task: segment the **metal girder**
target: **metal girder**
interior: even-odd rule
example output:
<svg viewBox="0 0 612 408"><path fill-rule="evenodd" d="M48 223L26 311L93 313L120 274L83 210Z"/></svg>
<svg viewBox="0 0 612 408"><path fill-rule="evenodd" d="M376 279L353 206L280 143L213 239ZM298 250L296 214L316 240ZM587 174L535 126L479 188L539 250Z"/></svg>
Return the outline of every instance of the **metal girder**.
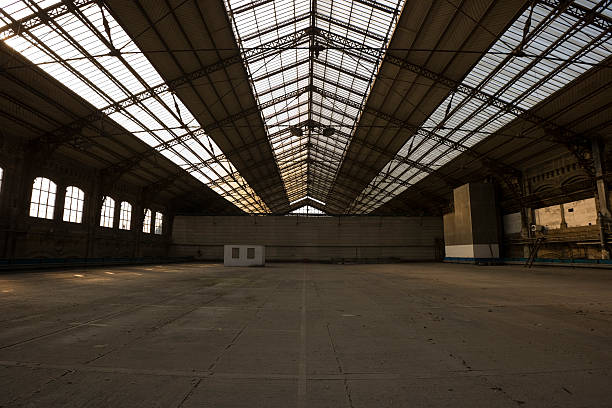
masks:
<svg viewBox="0 0 612 408"><path fill-rule="evenodd" d="M380 3L380 2L373 0L355 0L355 2L363 4L371 7L391 14L396 15L399 13L399 10Z"/></svg>
<svg viewBox="0 0 612 408"><path fill-rule="evenodd" d="M274 0L254 0L250 2L242 5L236 8L237 9L230 10L229 14L232 15L236 15L241 13L245 11L247 11L266 3L272 2Z"/></svg>
<svg viewBox="0 0 612 408"><path fill-rule="evenodd" d="M162 151L176 146L189 139L195 139L207 136L212 131L221 127L232 124L238 120L258 113L262 109L275 104L279 102L293 97L298 96L307 91L306 87L294 91L273 99L259 106L255 106L230 116L203 128L197 129L149 148L139 155L128 158L121 162L114 165L106 170L110 172L119 172L122 174L137 166L139 162ZM230 155L242 150L236 149L228 154ZM268 143L267 138L260 143ZM251 143L249 147L258 145L259 143L255 144Z"/></svg>
<svg viewBox="0 0 612 408"><path fill-rule="evenodd" d="M127 164L141 160L160 151L173 147L190 138L204 135L214 129L231 124L238 120L249 116L258 112L260 108L264 109L275 104L311 91L319 94L324 97L333 99L359 109L360 104L314 86L305 86L269 101L256 108L250 108L222 120L203 129L199 129L160 144L148 150L141 155L127 159L123 163ZM365 112L372 114L397 126L433 139L456 150L469 153L480 160L484 160L483 156L475 152L470 148L460 143L451 140L426 129L413 125L371 108L366 107ZM353 141L387 156L408 163L408 158L401 156L395 156L372 144L355 139ZM264 143L268 143L268 140L263 141L253 142L227 153L229 155L235 154ZM423 164L410 160L410 164L430 173L435 173L438 171L430 168ZM517 170L498 164L496 170L508 174L515 174ZM314 121L306 120L296 126L308 126L312 124L319 127L323 125ZM289 130L285 129L277 132L279 135ZM492 162L486 165L493 167Z"/></svg>
<svg viewBox="0 0 612 408"><path fill-rule="evenodd" d="M274 70L266 72L257 77L252 77L252 82L255 83L260 81L274 76L284 72L288 70L291 70L305 64L309 64L309 58L303 58L292 63L288 65L279 67Z"/></svg>
<svg viewBox="0 0 612 408"><path fill-rule="evenodd" d="M318 93L322 96L335 99L359 109L359 104L317 87L306 86L269 101L260 106L248 109L224 119L204 129L199 129L163 143L147 150L140 155L128 159L112 167L108 171L124 173L137 166L139 162L163 150L171 148L192 137L204 136L212 130L222 126L229 125L242 118L247 117L258 112L260 108L264 109L281 101L289 99L310 91ZM504 181L509 176L516 175L519 171L487 160L481 155L475 152L470 148L427 130L407 123L391 116L367 107L364 111L400 127L433 139L456 150L467 152L483 162L486 167L503 177ZM423 164L399 155L393 155L374 145L362 140L353 139L352 141L386 156L390 159L396 159L428 173L436 175L449 185L457 185L457 181L447 176L442 175L435 169ZM230 155L241 152L263 143L268 143L268 140L262 140L258 142L254 142L228 153ZM298 126L323 126L313 121L302 121ZM280 130L279 134L288 130Z"/></svg>
<svg viewBox="0 0 612 408"><path fill-rule="evenodd" d="M334 18L330 15L329 16L321 14L315 11L315 18L319 19L326 22L331 25L332 24L365 37L368 37L376 41L383 42L386 40L383 36L374 34L367 29L357 27L347 22L342 21Z"/></svg>
<svg viewBox="0 0 612 408"><path fill-rule="evenodd" d="M608 31L612 30L612 18L609 17L602 13L599 13L580 4L575 1L563 0L536 0L536 3L543 4L556 10L560 9L566 13L576 18L585 20L601 29Z"/></svg>
<svg viewBox="0 0 612 408"><path fill-rule="evenodd" d="M383 56L383 61L420 75L436 83L447 87L455 92L466 95L484 102L488 105L496 107L505 112L535 124L546 130L555 142L564 145L579 158L585 156L583 146L591 144L586 139L529 111L514 104L505 101L497 97L430 70L424 67L388 53L385 54L383 50L366 46L362 44L325 30L316 29L317 35L331 43L340 45L344 47L359 49L363 52L378 58Z"/></svg>
<svg viewBox="0 0 612 408"><path fill-rule="evenodd" d="M45 24L49 21L61 16L71 13L75 8L81 8L94 3L96 3L100 0L63 0L63 1L38 11L34 11L33 14L27 16L21 19L7 25L0 29L0 40L5 40L20 35L21 32L25 30L30 30L38 26Z"/></svg>
<svg viewBox="0 0 612 408"><path fill-rule="evenodd" d="M56 144L62 144L65 140L62 136L75 129L81 129L87 124L101 120L112 114L123 110L129 107L137 104L147 99L156 97L165 92L173 92L179 87L206 76L214 72L225 68L234 64L242 62L243 58L265 54L271 50L279 51L278 49L294 42L298 40L305 35L305 31L300 31L281 37L260 47L248 50L243 53L217 62L177 78L148 89L100 109L69 124L48 133L40 138L47 143ZM218 128L213 124L211 128ZM257 106L253 110L258 111Z"/></svg>
<svg viewBox="0 0 612 408"><path fill-rule="evenodd" d="M370 107L366 105L362 112L371 114L376 117L382 119L399 127L413 132L434 140L453 149L461 152L465 152L480 160L483 160L483 165L485 162L483 156L475 151L471 148L466 146L459 142L454 141L446 137L439 135L432 131L399 119ZM314 91L325 97L328 97L336 100L353 107L360 109L360 104L354 102L347 98L342 97L321 89L317 88ZM486 163L487 167L491 166L491 170L498 171L502 171L506 173L517 173L517 170L505 165L497 164L497 167L493 168L491 163Z"/></svg>
<svg viewBox="0 0 612 408"><path fill-rule="evenodd" d="M313 62L321 65L326 68L332 69L351 77L367 83L369 84L370 78L354 72L347 70L340 66L334 64L328 61L318 60L313 61Z"/></svg>
<svg viewBox="0 0 612 408"><path fill-rule="evenodd" d="M412 166L420 170L434 175L438 177L448 185L450 186L454 185L455 186L460 184L458 181L449 176L442 175L436 170L425 164L417 162L407 157L398 154L394 155L375 145L367 142L366 140L354 139L351 142L358 144L386 156L390 159L394 159ZM312 120L308 120L294 126L302 127L300 126L326 127L319 122ZM362 162L354 162L355 165L362 167L367 166ZM343 160L348 162L349 159L346 156ZM376 169L369 168L372 172Z"/></svg>
<svg viewBox="0 0 612 408"><path fill-rule="evenodd" d="M432 168L424 164L417 162L406 157L397 155L393 156L376 146L364 141L355 139L354 142L386 155L399 161L410 165L423 171L433 175L439 178L448 186L452 188L462 184L450 176L440 174L438 170ZM357 162L346 157L343 160L347 162L366 169L370 171L374 171L376 170L361 162ZM321 126L321 124L311 120L307 120L300 124L295 126ZM404 182L395 176L391 176L392 181L405 185L412 186L412 184ZM323 163L310 159L306 159L299 162L312 163L323 165Z"/></svg>

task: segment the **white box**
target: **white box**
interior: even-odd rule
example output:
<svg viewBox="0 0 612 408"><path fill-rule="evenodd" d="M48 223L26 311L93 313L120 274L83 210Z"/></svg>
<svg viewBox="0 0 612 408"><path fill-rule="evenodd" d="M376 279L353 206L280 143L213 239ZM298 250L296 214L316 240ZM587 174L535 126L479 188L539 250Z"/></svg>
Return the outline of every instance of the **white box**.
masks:
<svg viewBox="0 0 612 408"><path fill-rule="evenodd" d="M257 245L224 245L224 266L265 266L265 246Z"/></svg>

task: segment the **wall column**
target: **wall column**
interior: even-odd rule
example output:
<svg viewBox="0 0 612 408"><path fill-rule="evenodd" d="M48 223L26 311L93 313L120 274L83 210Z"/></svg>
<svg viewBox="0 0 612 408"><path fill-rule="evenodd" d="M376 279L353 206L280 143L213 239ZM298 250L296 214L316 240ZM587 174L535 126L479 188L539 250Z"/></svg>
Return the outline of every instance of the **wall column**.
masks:
<svg viewBox="0 0 612 408"><path fill-rule="evenodd" d="M607 241L606 224L610 222L612 215L609 208L608 201L608 191L604 175L602 161L602 150L599 139L595 138L592 141L593 162L595 170L596 192L596 199L598 215L597 220L600 230L601 259L610 259L610 251L607 245Z"/></svg>
<svg viewBox="0 0 612 408"><path fill-rule="evenodd" d="M4 170L3 178L2 193L3 201L2 205L3 211L2 217L6 228L5 235L5 241L3 251L3 257L7 259L14 259L18 236L27 232L25 220L29 215L32 184L33 180L31 167L33 161L27 160L26 156L21 149L15 149L10 153L14 154L14 161L8 164Z"/></svg>
<svg viewBox="0 0 612 408"><path fill-rule="evenodd" d="M560 229L563 229L567 228L567 223L565 217L565 211L564 204L560 204L560 217L561 221L560 224Z"/></svg>
<svg viewBox="0 0 612 408"><path fill-rule="evenodd" d="M444 215L444 232L446 257L469 261L476 261L482 259L494 259L499 258L498 223L496 207L494 186L490 183L469 183L453 190L454 206L453 213Z"/></svg>
<svg viewBox="0 0 612 408"><path fill-rule="evenodd" d="M595 168L595 178L597 190L598 206L598 210L604 218L612 218L608 203L608 189L604 177L602 161L602 150L600 146L600 141L597 139L593 139L592 144L594 166Z"/></svg>

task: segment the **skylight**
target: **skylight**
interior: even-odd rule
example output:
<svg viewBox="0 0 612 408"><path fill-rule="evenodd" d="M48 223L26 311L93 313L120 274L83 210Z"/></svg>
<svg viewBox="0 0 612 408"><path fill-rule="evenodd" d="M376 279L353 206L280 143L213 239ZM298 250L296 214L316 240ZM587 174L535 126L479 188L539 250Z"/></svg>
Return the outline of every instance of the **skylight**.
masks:
<svg viewBox="0 0 612 408"><path fill-rule="evenodd" d="M609 57L612 49L611 31L565 12L560 13L551 6L536 2L533 8L529 33L523 50L526 55L539 57L514 57L507 54L519 46L523 37L523 30L531 12L528 8L511 26L481 59L463 81L464 85L479 89L504 101L528 110L577 78L591 67ZM348 213L368 213L396 196L428 175L425 171L416 168L405 162L414 161L436 170L462 153L421 134L416 134L400 149L398 153L369 184L348 209ZM435 133L468 147L473 146L512 121L516 117L469 95L456 93L449 95L423 124L425 128L434 129ZM592 0L582 0L577 3L610 16L610 9L603 9Z"/></svg>
<svg viewBox="0 0 612 408"><path fill-rule="evenodd" d="M300 207L297 209L290 212L289 215L311 216L325 216L326 214L325 212L318 209L309 205L305 205L305 206Z"/></svg>
<svg viewBox="0 0 612 408"><path fill-rule="evenodd" d="M287 0L261 1L225 0L227 12L231 19L235 35L243 53L244 59L283 181L290 203L309 196L325 203L362 110L346 104L343 100L347 99L362 106L366 101L382 58L382 53L377 59L363 52L340 47L328 47L325 38L327 32L380 49L386 48L399 18L405 0L382 1L322 0ZM261 48L262 52L256 55L244 53L254 48Z"/></svg>
<svg viewBox="0 0 612 408"><path fill-rule="evenodd" d="M30 27L23 25L18 34L3 29L1 38L14 49L97 108L110 111L109 117L219 194L246 212L257 213L269 212L268 208L246 182L212 139L202 130L201 126L180 99L168 90L119 109L115 108L119 102L129 100L133 95L164 83L160 75L109 12L97 2L80 0L74 2L79 7L71 10L67 8L44 23ZM10 0L2 2L0 13L0 29L20 19L27 17L59 2L50 0ZM108 24L110 35L105 28L104 19ZM118 49L123 54L114 54Z"/></svg>

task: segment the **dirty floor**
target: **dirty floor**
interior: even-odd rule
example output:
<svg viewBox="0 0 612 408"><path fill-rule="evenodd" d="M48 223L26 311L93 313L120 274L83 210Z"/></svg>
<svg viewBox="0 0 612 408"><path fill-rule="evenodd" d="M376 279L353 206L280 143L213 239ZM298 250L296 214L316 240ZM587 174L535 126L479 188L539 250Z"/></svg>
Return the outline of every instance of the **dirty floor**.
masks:
<svg viewBox="0 0 612 408"><path fill-rule="evenodd" d="M480 266L425 263L378 265L272 264L264 268L226 268L216 264L189 264L64 270L0 275L0 407L273 407L379 407L612 407L612 270L505 266Z"/></svg>

